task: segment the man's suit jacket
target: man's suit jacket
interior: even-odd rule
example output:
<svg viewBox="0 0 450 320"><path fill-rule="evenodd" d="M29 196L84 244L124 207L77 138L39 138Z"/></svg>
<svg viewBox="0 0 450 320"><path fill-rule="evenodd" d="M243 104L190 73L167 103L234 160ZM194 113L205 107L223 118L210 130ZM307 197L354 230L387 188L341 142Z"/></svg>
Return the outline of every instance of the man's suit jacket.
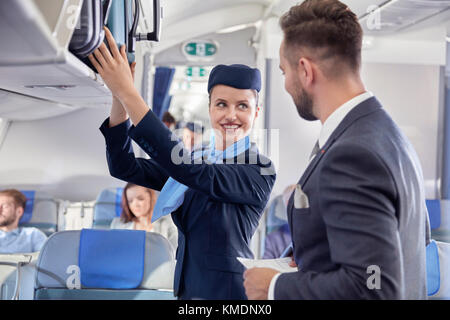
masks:
<svg viewBox="0 0 450 320"><path fill-rule="evenodd" d="M157 190L161 190L169 176L190 188L185 192L183 203L171 216L178 229L178 244L176 256L177 261L174 278L174 294L182 299L246 299L242 277L245 270L236 257L254 258L250 248L250 241L257 227L275 181L275 172L270 160L259 153L254 143L246 152L234 158L231 165L228 160L223 164L212 164L192 162L185 158L179 159L174 155L181 150L178 139L173 139L172 134L150 110L136 127L130 125L128 121L108 129L108 119L99 127L105 137L109 170L112 176L130 182ZM149 155L152 159L135 158L130 137ZM189 153L184 153L189 159L193 156ZM177 164L174 158L183 161Z"/></svg>
<svg viewBox="0 0 450 320"><path fill-rule="evenodd" d="M417 156L412 146L380 104L373 96L352 109L334 131L323 147L311 162L298 183L300 188L293 193L288 204L288 219L293 239L294 258L299 268L298 272L281 274L275 284L274 298L280 299L426 299L426 245L429 240L429 226L424 194L422 170Z"/></svg>

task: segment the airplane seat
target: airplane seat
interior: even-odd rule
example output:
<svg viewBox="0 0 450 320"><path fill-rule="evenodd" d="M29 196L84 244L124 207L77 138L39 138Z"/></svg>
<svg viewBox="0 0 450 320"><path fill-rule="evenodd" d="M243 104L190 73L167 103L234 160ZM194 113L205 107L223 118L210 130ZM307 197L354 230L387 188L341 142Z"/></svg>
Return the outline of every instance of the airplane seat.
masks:
<svg viewBox="0 0 450 320"><path fill-rule="evenodd" d="M426 202L430 223L431 232L432 238L439 241L446 242L450 243L450 200L428 199L427 198Z"/></svg>
<svg viewBox="0 0 450 320"><path fill-rule="evenodd" d="M112 230L85 229L57 232L51 236L42 249L36 266L35 299L40 300L56 299L61 300L168 300L175 299L173 295L173 285L175 262L174 250L166 238L156 233L134 230Z"/></svg>
<svg viewBox="0 0 450 320"><path fill-rule="evenodd" d="M290 243L285 243L285 236L282 236L282 234L289 233L288 231L287 210L283 194L280 194L272 199L268 204L265 211L264 223L265 227L262 233L261 238L260 256L265 257L267 253L266 245L268 244L267 241L269 241L272 243L277 243L275 247L279 247L285 244L286 246ZM272 248L273 251L276 248ZM274 236L275 232L277 235ZM281 250L279 253L281 254Z"/></svg>
<svg viewBox="0 0 450 320"><path fill-rule="evenodd" d="M450 300L450 243L448 243L432 240L426 249L427 269L427 291L429 299L441 299Z"/></svg>
<svg viewBox="0 0 450 320"><path fill-rule="evenodd" d="M35 267L38 255L38 251L33 253L7 254L0 254L0 300L33 300L35 273Z"/></svg>
<svg viewBox="0 0 450 320"><path fill-rule="evenodd" d="M279 195L274 198L270 203L268 209L266 219L266 232L267 234L279 227L287 223L287 209L284 203L283 199L283 195Z"/></svg>
<svg viewBox="0 0 450 320"><path fill-rule="evenodd" d="M120 216L122 208L121 207L121 201L123 190L123 188L108 188L101 191L97 198L95 202L94 207L93 221L92 228L97 229L109 229L110 226L113 219Z"/></svg>
<svg viewBox="0 0 450 320"><path fill-rule="evenodd" d="M47 236L57 231L58 229L58 202L46 193L38 191L28 190L20 190L27 197L27 201L24 213L19 222L19 227L34 227L44 232Z"/></svg>

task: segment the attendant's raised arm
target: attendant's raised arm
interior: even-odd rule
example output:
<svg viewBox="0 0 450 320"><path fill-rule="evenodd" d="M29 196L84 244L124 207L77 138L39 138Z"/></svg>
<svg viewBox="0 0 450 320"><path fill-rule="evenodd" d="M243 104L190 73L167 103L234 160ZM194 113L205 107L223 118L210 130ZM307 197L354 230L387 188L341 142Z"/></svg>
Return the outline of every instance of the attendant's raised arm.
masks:
<svg viewBox="0 0 450 320"><path fill-rule="evenodd" d="M110 115L109 123L109 127L113 127L125 121L129 118L127 113L125 109L119 99L113 95L112 105ZM135 72L136 62L133 62L130 67L133 78L134 79Z"/></svg>
<svg viewBox="0 0 450 320"><path fill-rule="evenodd" d="M150 109L140 95L134 86L133 77L132 73L130 69L124 45L119 52L117 45L110 31L105 26L105 33L111 52L103 42L99 48L95 50L93 55L89 55L90 60L101 76L103 80L114 96L118 99L133 123L138 124ZM123 120L123 113L118 113L118 120Z"/></svg>

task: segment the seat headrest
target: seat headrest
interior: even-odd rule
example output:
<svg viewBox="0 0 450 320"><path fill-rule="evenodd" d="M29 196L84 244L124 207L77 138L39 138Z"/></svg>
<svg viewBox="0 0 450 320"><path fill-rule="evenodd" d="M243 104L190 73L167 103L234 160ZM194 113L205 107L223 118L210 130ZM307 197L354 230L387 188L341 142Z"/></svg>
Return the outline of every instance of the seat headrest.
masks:
<svg viewBox="0 0 450 320"><path fill-rule="evenodd" d="M440 227L441 223L441 201L438 199L427 199L426 202L430 223L430 227L432 230L437 229Z"/></svg>
<svg viewBox="0 0 450 320"><path fill-rule="evenodd" d="M96 250L90 250L89 254L81 258L84 262L80 260L80 242L82 247L88 243L80 241L81 230L65 231L54 233L47 241L42 249L37 263L36 280L36 289L43 288L71 288L70 286L77 283L81 284L81 288L87 288L83 284L83 272L89 264L86 258L96 260L97 258L93 256ZM168 240L159 234L148 232L145 235L144 269L142 279L138 285L139 289L172 289L175 263L174 252L172 247ZM100 232L96 234L97 240L97 245L100 243L103 248L117 246L118 241L122 241L122 243L127 243L124 239L128 237L132 241L137 238L135 235L142 235L142 231L130 230L89 230L89 233L93 231ZM112 249L108 251L109 256L107 262L116 266L123 264L124 255L119 252L123 252L124 246L119 250ZM96 270L102 272L98 265L86 272L91 272ZM111 239L120 235L118 239L113 240ZM128 241L128 246L132 244ZM104 289L109 288L97 287Z"/></svg>
<svg viewBox="0 0 450 320"><path fill-rule="evenodd" d="M143 279L145 255L145 231L125 230L105 230L83 229L80 234L79 257L79 265L81 273L81 285L85 287L92 288L123 289L133 289L138 287Z"/></svg>
<svg viewBox="0 0 450 320"><path fill-rule="evenodd" d="M24 213L19 222L19 225L25 227L35 227L48 234L55 232L58 221L58 205L57 201L47 194L43 192L30 190L22 190L21 192L27 197L27 201Z"/></svg>
<svg viewBox="0 0 450 320"><path fill-rule="evenodd" d="M109 227L113 219L120 216L122 210L121 205L121 200L123 192L123 188L107 188L102 191L97 198L94 205L94 213L93 226L96 228L100 227L101 228Z"/></svg>
<svg viewBox="0 0 450 320"><path fill-rule="evenodd" d="M19 224L21 224L28 223L31 219L32 218L34 205L35 191L29 190L21 190L20 192L24 194L27 199L24 212L20 220L19 219Z"/></svg>

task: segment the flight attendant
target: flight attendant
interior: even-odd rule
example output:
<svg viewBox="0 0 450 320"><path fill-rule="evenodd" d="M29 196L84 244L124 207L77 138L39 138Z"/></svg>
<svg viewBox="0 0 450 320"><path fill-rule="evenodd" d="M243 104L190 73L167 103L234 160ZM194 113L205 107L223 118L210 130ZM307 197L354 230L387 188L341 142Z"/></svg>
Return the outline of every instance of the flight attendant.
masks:
<svg viewBox="0 0 450 320"><path fill-rule="evenodd" d="M211 135L209 146L192 153L186 150L180 141L174 138L170 131L149 108L134 87L132 73L128 64L124 45L119 52L110 31L105 30L111 53L103 43L89 58L114 96L110 117L103 123L100 129L106 139L107 160L111 175L122 180L161 191L154 212L153 220L170 212L179 232L174 283L174 294L180 299L247 299L242 281L244 267L237 261L237 257L253 258L249 247L250 241L257 227L275 181L275 174L271 161L258 153L257 146L249 141L249 135L257 114L257 101L261 83L259 70L242 65L218 65L211 71L208 83L208 91L210 95L209 115L214 134ZM132 138L152 159L135 158L132 147Z"/></svg>

